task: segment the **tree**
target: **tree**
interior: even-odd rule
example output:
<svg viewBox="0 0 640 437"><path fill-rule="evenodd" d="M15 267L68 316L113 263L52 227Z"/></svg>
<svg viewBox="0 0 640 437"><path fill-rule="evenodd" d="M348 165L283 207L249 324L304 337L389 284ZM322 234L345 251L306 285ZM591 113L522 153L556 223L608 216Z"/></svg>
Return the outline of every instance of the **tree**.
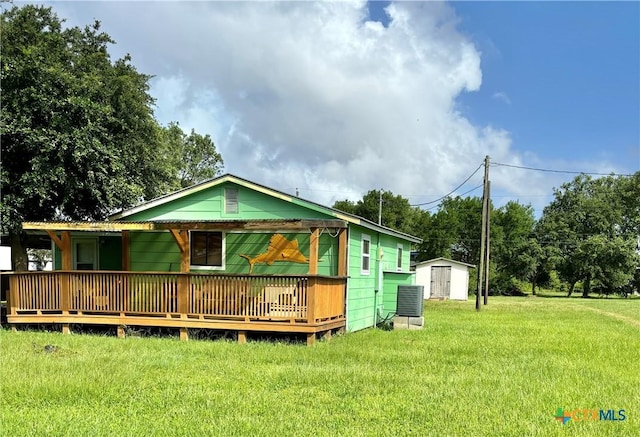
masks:
<svg viewBox="0 0 640 437"><path fill-rule="evenodd" d="M506 288L515 288L514 279L526 281L533 281L538 272L538 264L542 254L542 249L534 235L534 227L536 222L533 208L529 205L524 205L510 200L507 204L493 212L491 225L492 227L491 256L496 266L496 276L491 280L499 283L499 288L505 289L500 291L507 292Z"/></svg>
<svg viewBox="0 0 640 437"><path fill-rule="evenodd" d="M2 233L10 235L14 269L23 270L27 268L21 221L64 219L102 219L110 213L145 199L156 197L207 173L197 161L199 149L210 153L212 143L208 137L201 137L193 132L186 138L180 160L173 160L176 145L166 141L166 135L153 116L153 99L149 94L149 76L139 73L132 64L129 55L112 63L107 49L113 40L100 30L100 22L81 28L62 28L63 21L48 7L27 5L1 12L0 84L2 168L0 175L2 198L0 208ZM204 168L211 163L203 156Z"/></svg>
<svg viewBox="0 0 640 437"><path fill-rule="evenodd" d="M482 205L482 200L477 197L471 197L463 198L458 196L454 198L447 198L443 200L437 213L431 216L427 226L422 227L422 233L417 235L424 240L419 249L418 260L432 259L438 257L445 257L471 264L475 264L479 261Z"/></svg>
<svg viewBox="0 0 640 437"><path fill-rule="evenodd" d="M215 177L221 172L223 165L222 156L218 153L212 140L209 135L200 135L192 129L189 135L185 134L177 123L171 123L163 129L163 139L167 152L167 159L172 168L177 168L176 181L177 188L184 188Z"/></svg>
<svg viewBox="0 0 640 437"><path fill-rule="evenodd" d="M355 203L348 200L338 201L334 203L333 207L342 211L354 214L378 224L380 209L380 200L382 200L382 205L381 224L392 229L402 232L410 234L414 231L416 221L419 213L418 209L412 207L407 199L399 195L395 196L392 192L388 191L370 190L363 198Z"/></svg>
<svg viewBox="0 0 640 437"><path fill-rule="evenodd" d="M638 173L630 177L617 177L611 176L594 179L586 175L581 175L554 191L555 199L545 208L541 222L541 227L544 231L543 238L557 248L559 256L556 265L560 278L569 284L569 297L578 281L583 283L583 297L587 297L593 285L609 289L619 287L630 281L638 264L638 256L635 249L635 242L638 234L637 217L640 200L637 189Z"/></svg>

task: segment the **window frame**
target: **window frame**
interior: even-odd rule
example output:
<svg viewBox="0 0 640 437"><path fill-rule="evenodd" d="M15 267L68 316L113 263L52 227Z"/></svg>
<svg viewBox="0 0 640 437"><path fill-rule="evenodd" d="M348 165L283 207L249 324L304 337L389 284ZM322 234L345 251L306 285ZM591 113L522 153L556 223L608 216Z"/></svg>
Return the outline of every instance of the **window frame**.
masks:
<svg viewBox="0 0 640 437"><path fill-rule="evenodd" d="M370 275L371 271L371 236L367 234L361 234L361 260L360 265L361 275ZM368 244L368 250L366 254L364 250L365 244L365 240ZM364 264L365 258L367 261L367 269L364 268Z"/></svg>
<svg viewBox="0 0 640 437"><path fill-rule="evenodd" d="M197 270L225 270L226 266L226 233L222 231L190 231L189 241L190 259L190 269ZM194 244L195 236L202 235L206 235L206 245L208 251L208 246L209 234L220 234L221 265L194 264L194 252ZM208 259L208 253L204 256Z"/></svg>
<svg viewBox="0 0 640 437"><path fill-rule="evenodd" d="M403 258L404 247L402 243L398 243L397 245L396 262L396 271L400 272L403 271L402 268L403 263L402 256Z"/></svg>

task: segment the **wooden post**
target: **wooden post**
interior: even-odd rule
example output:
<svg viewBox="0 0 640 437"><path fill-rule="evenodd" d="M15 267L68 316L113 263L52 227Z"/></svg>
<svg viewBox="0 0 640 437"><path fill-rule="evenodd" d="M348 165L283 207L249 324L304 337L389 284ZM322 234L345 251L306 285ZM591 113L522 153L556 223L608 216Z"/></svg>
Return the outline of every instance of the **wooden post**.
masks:
<svg viewBox="0 0 640 437"><path fill-rule="evenodd" d="M487 186L486 191L487 197L486 206L487 210L486 217L486 250L485 273L484 300L483 302L485 306L488 304L489 275L490 259L490 216L491 212L490 189L490 181L487 181Z"/></svg>
<svg viewBox="0 0 640 437"><path fill-rule="evenodd" d="M485 166L482 210L481 231L481 243L479 264L478 273L478 282L477 286L475 307L477 311L480 311L480 297L483 291L484 281L483 282L484 274L485 248L486 232L486 215L487 207L486 209L487 193L488 172L489 162L489 156L486 156L484 166Z"/></svg>
<svg viewBox="0 0 640 437"><path fill-rule="evenodd" d="M347 249L348 243L347 234L347 230L348 229L344 228L339 231L338 242L338 270L337 272L338 276L347 276Z"/></svg>
<svg viewBox="0 0 640 437"><path fill-rule="evenodd" d="M125 327L122 325L118 325L117 330L117 337L120 338L125 338Z"/></svg>
<svg viewBox="0 0 640 437"><path fill-rule="evenodd" d="M245 344L247 340L246 333L246 331L238 331L238 343L241 344Z"/></svg>
<svg viewBox="0 0 640 437"><path fill-rule="evenodd" d="M123 230L122 233L122 271L130 271L130 234L128 230Z"/></svg>
<svg viewBox="0 0 640 437"><path fill-rule="evenodd" d="M190 254L189 235L188 231L180 231L173 229L169 230L176 241L180 249L181 257L181 262L180 269L181 273L178 279L178 294L177 298L178 310L182 317L185 318L189 308L188 301L189 303L190 278L188 274L190 271Z"/></svg>
<svg viewBox="0 0 640 437"><path fill-rule="evenodd" d="M189 304L188 306L189 297L190 279L187 273L181 273L178 278L178 285L177 306L178 311L183 318L186 317L189 310Z"/></svg>
<svg viewBox="0 0 640 437"><path fill-rule="evenodd" d="M70 325L68 323L64 323L63 325L62 323L62 333L65 334L71 334Z"/></svg>
<svg viewBox="0 0 640 437"><path fill-rule="evenodd" d="M70 284L71 280L70 273L60 273L58 277L59 277L58 289L60 293L60 302L61 310L63 315L68 315L70 307Z"/></svg>
<svg viewBox="0 0 640 437"><path fill-rule="evenodd" d="M307 324L315 324L316 295L316 289L317 277L311 276L308 279L307 294L308 292L307 301Z"/></svg>
<svg viewBox="0 0 640 437"><path fill-rule="evenodd" d="M62 231L61 234L62 238L62 242L63 248L61 248L62 254L62 270L72 270L72 249L70 231Z"/></svg>
<svg viewBox="0 0 640 437"><path fill-rule="evenodd" d="M318 272L318 255L320 232L320 228L311 228L310 243L309 266L309 275L316 275Z"/></svg>
<svg viewBox="0 0 640 437"><path fill-rule="evenodd" d="M9 289L7 306L9 315L16 315L18 306L18 278L15 276L10 276L9 281Z"/></svg>
<svg viewBox="0 0 640 437"><path fill-rule="evenodd" d="M307 345L310 346L314 344L316 339L316 334L314 333L308 333L307 336Z"/></svg>
<svg viewBox="0 0 640 437"><path fill-rule="evenodd" d="M71 238L69 231L62 231L60 239L54 232L50 230L46 230L47 233L52 240L61 252L62 259L61 266L61 270L72 270Z"/></svg>
<svg viewBox="0 0 640 437"><path fill-rule="evenodd" d="M180 329L180 340L183 341L188 341L188 328L184 327L183 327L181 328Z"/></svg>

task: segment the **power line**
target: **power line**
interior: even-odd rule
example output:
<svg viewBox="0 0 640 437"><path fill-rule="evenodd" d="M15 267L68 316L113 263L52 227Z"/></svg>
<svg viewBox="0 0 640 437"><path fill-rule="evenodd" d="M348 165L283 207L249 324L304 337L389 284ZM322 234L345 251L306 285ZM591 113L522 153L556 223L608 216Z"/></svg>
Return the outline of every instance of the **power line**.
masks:
<svg viewBox="0 0 640 437"><path fill-rule="evenodd" d="M450 192L447 194L439 198L432 201L417 204L409 205L412 206L422 206L438 202L444 199L452 194L457 190L460 188L474 176L483 165L485 163L481 163L474 171L474 172L468 177L460 184ZM473 188L476 189L479 187L475 187L477 188ZM473 191L473 189L472 190L469 191Z"/></svg>
<svg viewBox="0 0 640 437"><path fill-rule="evenodd" d="M522 166L494 162L490 164L493 166L501 166L528 170L546 172L554 173L573 174L580 174L600 176L622 176L629 177L633 175L631 174L602 173L593 172L579 171L556 170L554 169L547 169Z"/></svg>

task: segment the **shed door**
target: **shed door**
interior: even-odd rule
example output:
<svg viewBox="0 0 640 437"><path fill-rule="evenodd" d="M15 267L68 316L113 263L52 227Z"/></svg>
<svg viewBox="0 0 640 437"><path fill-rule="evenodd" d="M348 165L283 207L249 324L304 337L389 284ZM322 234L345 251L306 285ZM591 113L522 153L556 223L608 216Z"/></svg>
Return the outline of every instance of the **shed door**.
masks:
<svg viewBox="0 0 640 437"><path fill-rule="evenodd" d="M431 269L431 292L430 294L431 298L449 298L450 296L451 266L432 266Z"/></svg>

